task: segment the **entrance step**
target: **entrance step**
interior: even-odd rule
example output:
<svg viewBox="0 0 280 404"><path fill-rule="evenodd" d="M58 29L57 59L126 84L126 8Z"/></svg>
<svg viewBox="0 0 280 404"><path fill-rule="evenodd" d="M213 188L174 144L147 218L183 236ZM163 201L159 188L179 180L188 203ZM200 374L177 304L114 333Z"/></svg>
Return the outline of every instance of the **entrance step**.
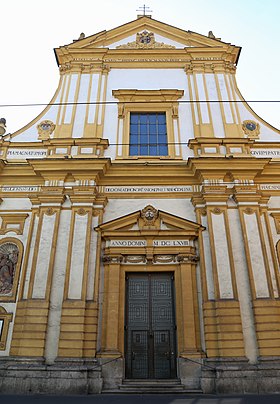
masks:
<svg viewBox="0 0 280 404"><path fill-rule="evenodd" d="M151 380L139 379L133 380L127 379L119 386L119 390L114 392L118 392L123 394L128 393L133 394L146 393L152 394L154 393L159 394L163 393L178 394L186 393L193 394L203 393L201 390L186 390L179 379L161 379L159 380L155 379ZM110 391L103 391L106 393Z"/></svg>

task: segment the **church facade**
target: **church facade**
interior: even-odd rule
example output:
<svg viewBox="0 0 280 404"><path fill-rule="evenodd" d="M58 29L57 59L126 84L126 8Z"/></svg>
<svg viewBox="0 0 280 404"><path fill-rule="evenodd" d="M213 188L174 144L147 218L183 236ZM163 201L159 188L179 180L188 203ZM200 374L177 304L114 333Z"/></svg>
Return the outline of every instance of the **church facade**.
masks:
<svg viewBox="0 0 280 404"><path fill-rule="evenodd" d="M71 44L54 49L61 76L58 89L48 106L32 122L13 134L5 134L5 121L1 119L0 161L1 175L0 201L0 392L19 392L93 393L142 390L147 391L258 392L280 392L280 302L279 298L280 222L280 132L255 114L243 98L237 86L235 75L241 48L222 41L211 32L206 36L174 27L144 15L122 26L87 37L83 35Z"/></svg>

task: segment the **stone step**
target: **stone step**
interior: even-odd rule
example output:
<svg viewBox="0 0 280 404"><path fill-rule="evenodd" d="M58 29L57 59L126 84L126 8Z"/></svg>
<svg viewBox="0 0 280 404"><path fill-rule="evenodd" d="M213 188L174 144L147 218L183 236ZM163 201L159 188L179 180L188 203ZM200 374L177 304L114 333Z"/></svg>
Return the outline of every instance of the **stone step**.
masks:
<svg viewBox="0 0 280 404"><path fill-rule="evenodd" d="M150 387L140 387L140 386L136 388L132 387L125 387L120 386L119 392L123 394L180 394L185 393L184 389L177 389L173 388L171 389L166 388L164 389L160 387L155 388L151 389Z"/></svg>
<svg viewBox="0 0 280 404"><path fill-rule="evenodd" d="M201 394L203 391L196 389L185 389L180 380L176 379L145 380L141 379L137 380L133 379L134 380L125 379L118 389L109 390L105 390L101 393L109 393L134 394L169 394Z"/></svg>
<svg viewBox="0 0 280 404"><path fill-rule="evenodd" d="M146 387L146 388L138 386L139 387L131 387L125 388L121 385L119 389L102 390L102 394L187 394L192 395L203 394L202 390L198 390L179 388L163 388L159 387L155 388Z"/></svg>
<svg viewBox="0 0 280 404"><path fill-rule="evenodd" d="M164 386L169 385L167 386L181 385L181 380L179 379L124 379L122 385L139 385L141 386L145 385L149 386L150 385L155 386L162 385Z"/></svg>

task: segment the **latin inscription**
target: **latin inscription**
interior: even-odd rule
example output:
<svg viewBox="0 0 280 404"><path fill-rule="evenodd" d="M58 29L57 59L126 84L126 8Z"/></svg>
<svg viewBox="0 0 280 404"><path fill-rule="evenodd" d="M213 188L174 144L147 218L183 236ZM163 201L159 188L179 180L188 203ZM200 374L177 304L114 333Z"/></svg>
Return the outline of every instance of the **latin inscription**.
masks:
<svg viewBox="0 0 280 404"><path fill-rule="evenodd" d="M280 158L280 149L251 149L251 155L255 157L264 158Z"/></svg>
<svg viewBox="0 0 280 404"><path fill-rule="evenodd" d="M261 184L260 187L261 190L270 190L268 191L278 190L276 191L280 190L280 184Z"/></svg>
<svg viewBox="0 0 280 404"><path fill-rule="evenodd" d="M1 188L2 192L26 192L24 193L32 192L36 192L40 189L39 188L38 186L4 186Z"/></svg>
<svg viewBox="0 0 280 404"><path fill-rule="evenodd" d="M7 154L7 159L31 159L42 158L46 157L47 153L47 150L41 149L16 149L12 148L14 149L8 149Z"/></svg>
<svg viewBox="0 0 280 404"><path fill-rule="evenodd" d="M189 192L193 192L192 186L172 186L162 187L158 186L142 187L137 187L131 186L125 187L119 186L121 187L107 187L105 188L105 192L112 193L166 193L175 192L180 193Z"/></svg>
<svg viewBox="0 0 280 404"><path fill-rule="evenodd" d="M153 242L153 246L164 247L174 246L175 247L180 247L189 246L190 244L189 240L154 240Z"/></svg>
<svg viewBox="0 0 280 404"><path fill-rule="evenodd" d="M110 246L113 247L145 247L147 244L146 240L111 240L110 242Z"/></svg>
<svg viewBox="0 0 280 404"><path fill-rule="evenodd" d="M109 244L111 248L112 247L146 247L147 245L147 241L145 240L111 240ZM191 245L189 240L154 240L153 242L153 246L156 247L183 247Z"/></svg>

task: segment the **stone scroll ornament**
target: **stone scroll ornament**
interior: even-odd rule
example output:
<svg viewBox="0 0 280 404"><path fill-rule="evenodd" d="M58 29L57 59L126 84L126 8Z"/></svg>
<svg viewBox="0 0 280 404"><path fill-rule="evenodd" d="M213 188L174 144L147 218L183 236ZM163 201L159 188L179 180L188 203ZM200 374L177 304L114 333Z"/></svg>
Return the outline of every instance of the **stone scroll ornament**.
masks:
<svg viewBox="0 0 280 404"><path fill-rule="evenodd" d="M11 243L5 243L0 246L0 296L7 296L12 294L16 265L18 261L19 252L18 248L15 244Z"/></svg>

